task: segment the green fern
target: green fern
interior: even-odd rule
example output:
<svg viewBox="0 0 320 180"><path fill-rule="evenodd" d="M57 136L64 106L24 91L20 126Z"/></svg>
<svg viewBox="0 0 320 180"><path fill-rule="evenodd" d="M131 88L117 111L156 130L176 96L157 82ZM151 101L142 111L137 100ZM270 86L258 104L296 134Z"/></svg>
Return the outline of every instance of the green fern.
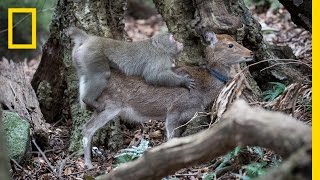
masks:
<svg viewBox="0 0 320 180"><path fill-rule="evenodd" d="M207 172L209 173L205 173L202 175L202 179L205 180L212 180L216 178L216 173L214 172Z"/></svg>
<svg viewBox="0 0 320 180"><path fill-rule="evenodd" d="M216 169L212 172L205 173L202 175L202 179L205 180L211 180L216 179L216 175L218 171L225 167L230 161L231 160L237 156L241 150L241 148L242 147L238 146L236 148L227 154L223 157L223 160Z"/></svg>
<svg viewBox="0 0 320 180"><path fill-rule="evenodd" d="M256 162L258 163L253 163L243 166L243 169L245 169L247 173L246 172L247 176L248 176L252 178L260 176L266 174L266 171L263 169L267 166L267 162Z"/></svg>
<svg viewBox="0 0 320 180"><path fill-rule="evenodd" d="M277 82L268 82L273 85L272 89L270 90L265 91L262 93L263 99L263 100L267 101L271 101L275 99L285 91L286 87L284 84Z"/></svg>
<svg viewBox="0 0 320 180"><path fill-rule="evenodd" d="M264 155L265 155L263 149L261 147L257 146L255 146L254 148L253 146L253 150L257 155L258 153L259 158L262 159L263 159Z"/></svg>
<svg viewBox="0 0 320 180"><path fill-rule="evenodd" d="M121 154L115 156L116 160L116 167L123 163L126 163L134 160L141 156L149 147L149 141L142 139L138 147L132 146L134 147L123 149L121 152Z"/></svg>

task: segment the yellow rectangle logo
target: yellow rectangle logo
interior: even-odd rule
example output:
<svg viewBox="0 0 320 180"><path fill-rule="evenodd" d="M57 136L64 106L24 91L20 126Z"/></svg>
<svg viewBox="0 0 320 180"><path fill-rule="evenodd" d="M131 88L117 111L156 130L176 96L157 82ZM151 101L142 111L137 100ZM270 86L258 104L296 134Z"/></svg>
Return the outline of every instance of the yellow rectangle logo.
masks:
<svg viewBox="0 0 320 180"><path fill-rule="evenodd" d="M8 49L36 49L36 8L8 8ZM31 33L32 39L31 44L13 44L13 14L16 13L31 13L32 19L32 35Z"/></svg>

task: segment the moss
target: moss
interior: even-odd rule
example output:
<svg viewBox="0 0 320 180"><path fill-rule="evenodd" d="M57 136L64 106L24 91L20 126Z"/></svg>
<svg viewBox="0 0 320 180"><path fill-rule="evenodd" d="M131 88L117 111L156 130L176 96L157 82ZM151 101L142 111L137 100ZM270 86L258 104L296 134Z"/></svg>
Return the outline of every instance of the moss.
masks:
<svg viewBox="0 0 320 180"><path fill-rule="evenodd" d="M30 130L30 126L28 122L21 118L18 114L10 112L4 111L4 125L6 138L9 157L11 160L11 158L17 160L18 162L21 161L26 152L29 145L30 136L29 135Z"/></svg>
<svg viewBox="0 0 320 180"><path fill-rule="evenodd" d="M52 96L52 87L51 87L49 82L47 81L41 81L39 84L37 91L37 94L38 100L42 106L43 106L47 109L50 109L53 99Z"/></svg>

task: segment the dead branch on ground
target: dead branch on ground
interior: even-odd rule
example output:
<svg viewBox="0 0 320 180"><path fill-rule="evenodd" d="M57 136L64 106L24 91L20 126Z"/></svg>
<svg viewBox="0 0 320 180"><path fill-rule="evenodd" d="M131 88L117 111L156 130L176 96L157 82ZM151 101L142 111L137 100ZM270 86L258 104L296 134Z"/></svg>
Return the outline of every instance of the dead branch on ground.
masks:
<svg viewBox="0 0 320 180"><path fill-rule="evenodd" d="M176 138L169 141L144 153L144 155L135 161L122 165L107 175L99 177L101 179L156 179L160 179L165 176L171 174L180 169L189 166L207 162L224 154L232 150L237 146L259 146L268 148L275 151L284 158L286 158L303 146L311 144L311 128L303 123L283 113L267 111L261 108L251 107L243 100L237 100L231 107L214 127L191 136L180 138Z"/></svg>

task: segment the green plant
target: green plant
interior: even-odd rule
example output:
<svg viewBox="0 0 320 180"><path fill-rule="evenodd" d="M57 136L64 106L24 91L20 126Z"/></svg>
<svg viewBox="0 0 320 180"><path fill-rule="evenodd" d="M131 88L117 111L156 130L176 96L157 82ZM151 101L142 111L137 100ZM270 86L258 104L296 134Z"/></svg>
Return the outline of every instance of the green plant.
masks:
<svg viewBox="0 0 320 180"><path fill-rule="evenodd" d="M280 8L281 7L281 3L277 0L244 0L245 3L247 7L254 5L258 7L266 7L271 9L272 10L276 10Z"/></svg>
<svg viewBox="0 0 320 180"><path fill-rule="evenodd" d="M265 91L262 93L263 99L263 100L267 101L271 101L275 99L285 91L286 87L284 84L277 82L268 82L273 85L272 88L272 89Z"/></svg>
<svg viewBox="0 0 320 180"><path fill-rule="evenodd" d="M215 179L216 175L216 173L214 172L207 172L209 173L205 173L202 175L202 179L205 180L211 180Z"/></svg>
<svg viewBox="0 0 320 180"><path fill-rule="evenodd" d="M239 153L241 149L240 145L239 147L238 145L236 148L224 156L222 161L216 169L212 172L204 173L202 177L203 180L212 180L216 178L217 172L224 168L230 161L231 160L236 157Z"/></svg>
<svg viewBox="0 0 320 180"><path fill-rule="evenodd" d="M129 162L134 160L141 156L142 156L143 153L149 148L148 143L149 145L149 141L142 139L139 145L139 146L136 147L134 146L130 148L123 149L121 152L121 154L115 156L116 160L116 166L119 166L120 164Z"/></svg>
<svg viewBox="0 0 320 180"><path fill-rule="evenodd" d="M246 173L248 177L253 178L260 176L265 174L266 172L264 168L267 166L267 162L261 161L263 162L258 162L249 164L242 167L247 173Z"/></svg>
<svg viewBox="0 0 320 180"><path fill-rule="evenodd" d="M266 174L267 168L278 167L281 161L281 159L279 159L277 155L272 155L271 159L271 163L270 161L270 157L268 161L265 157L266 154L265 154L263 149L260 147L257 146L253 147L248 147L248 149L250 152L258 155L259 159L246 165L243 165L242 168L244 171L244 173L242 174L233 174L233 175L242 180L250 180L258 177L262 175Z"/></svg>

